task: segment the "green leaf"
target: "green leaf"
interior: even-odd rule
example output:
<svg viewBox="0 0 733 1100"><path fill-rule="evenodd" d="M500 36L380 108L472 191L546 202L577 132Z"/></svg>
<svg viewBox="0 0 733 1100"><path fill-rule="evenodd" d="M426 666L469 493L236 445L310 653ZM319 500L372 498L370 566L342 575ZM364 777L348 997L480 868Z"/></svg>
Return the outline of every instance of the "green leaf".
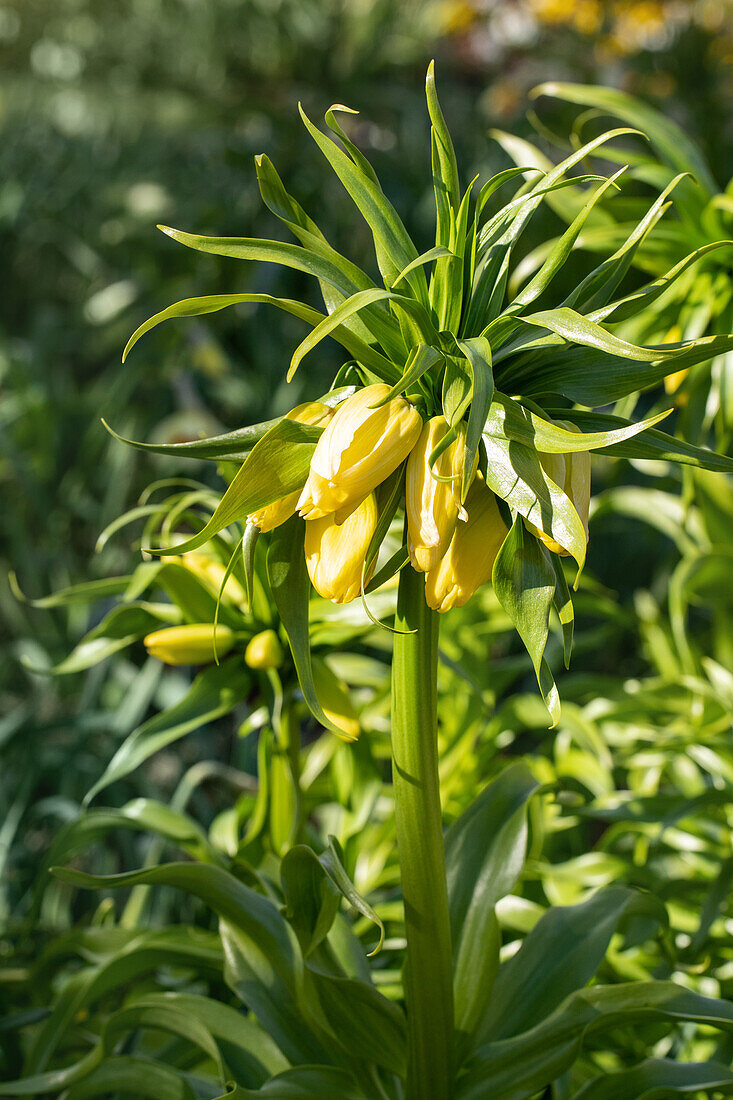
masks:
<svg viewBox="0 0 733 1100"><path fill-rule="evenodd" d="M350 1073L330 1066L311 1065L297 1067L286 1071L273 1078L256 1091L237 1087L217 1100L312 1100L316 1097L320 1100L365 1100L364 1093L357 1088Z"/></svg>
<svg viewBox="0 0 733 1100"><path fill-rule="evenodd" d="M278 930L285 929L298 951L296 972L280 970L273 959L266 939L260 940L256 927L246 930L224 919L220 924L220 933L226 960L224 975L227 983L244 1004L256 1015L258 1022L292 1064L322 1063L332 1061L322 1041L322 1020L319 1016L315 1030L314 1021L320 1011L311 990L306 998L300 972L302 962L295 935L274 905L268 901L274 911L273 927Z"/></svg>
<svg viewBox="0 0 733 1100"><path fill-rule="evenodd" d="M318 427L283 418L254 446L225 492L211 518L202 530L174 548L177 554L186 553L201 546L220 531L265 506L302 488L308 476L311 459L323 429ZM171 551L169 547L159 549L155 552Z"/></svg>
<svg viewBox="0 0 733 1100"><path fill-rule="evenodd" d="M297 514L273 531L267 557L267 569L272 595L288 639L302 692L308 706L316 720L343 740L345 733L327 717L318 699L313 678L308 620L309 608L310 581L307 571L304 550L305 523Z"/></svg>
<svg viewBox="0 0 733 1100"><path fill-rule="evenodd" d="M457 1030L471 1035L488 1008L498 965L499 936L494 911L497 902L511 892L522 870L527 842L526 803L539 786L524 762L509 765L478 797L451 826L445 837L446 865L454 963L455 1022Z"/></svg>
<svg viewBox="0 0 733 1100"><path fill-rule="evenodd" d="M595 107L628 123L644 132L655 150L675 171L691 173L702 187L712 195L717 192L718 188L705 160L698 149L679 126L667 115L663 115L642 100L617 90L598 86L556 82L547 82L535 88L532 93L533 97L547 95L580 105ZM704 201L704 195L700 194L696 205L701 207Z"/></svg>
<svg viewBox="0 0 733 1100"><path fill-rule="evenodd" d="M389 301L399 306L416 320L421 336L429 342L433 336L437 337L427 312L421 304L413 299L389 290L375 288L357 292L336 307L330 315L322 319L301 342L292 355L287 374L287 381L291 381L302 359L326 336L338 331L346 320L379 301ZM394 382L399 373L397 367L388 360L380 356L377 373L388 382ZM370 349L371 362L356 357L371 369L375 369L373 364L377 353Z"/></svg>
<svg viewBox="0 0 733 1100"><path fill-rule="evenodd" d="M319 228L296 201L285 189L280 178L268 157L264 155L255 156L256 171L261 194L264 202L275 215L282 220L307 249L323 257L328 264L342 272L345 282L353 285L354 290L370 288L374 283L364 272L330 245ZM404 352L404 346L393 318L380 310L368 310L369 328L390 357L397 357ZM329 281L321 280L321 291L329 314L343 299L343 293L334 291ZM355 318L347 324L356 333L371 342L370 332L359 319Z"/></svg>
<svg viewBox="0 0 733 1100"><path fill-rule="evenodd" d="M116 607L106 615L102 622L85 636L75 647L70 654L53 669L54 674L63 675L77 672L90 668L116 653L128 647L149 633L165 625L177 624L180 620L180 611L168 604L135 603Z"/></svg>
<svg viewBox="0 0 733 1100"><path fill-rule="evenodd" d="M512 363L510 372L511 388L525 395L554 393L584 405L599 406L615 401L629 394L658 384L668 374L726 353L733 348L733 336L713 335L677 347L666 345L665 357L659 356L660 361L646 366L624 355L611 356L592 347L570 346L559 357L553 349L546 349L517 364ZM497 383L501 386L506 382L502 372L497 372Z"/></svg>
<svg viewBox="0 0 733 1100"><path fill-rule="evenodd" d="M672 286L677 279L692 265L709 254L721 248L732 248L733 242L726 240L708 243L693 251L656 279L596 311L591 315L595 321L605 320L611 323L618 323L638 315L647 308Z"/></svg>
<svg viewBox="0 0 733 1100"><path fill-rule="evenodd" d="M438 99L435 81L435 63L431 59L426 76L426 94L428 111L437 142L440 173L439 180L435 182L436 189L440 184L447 198L449 209L457 211L460 201L460 190L457 161L451 137Z"/></svg>
<svg viewBox="0 0 733 1100"><path fill-rule="evenodd" d="M150 1002L136 1002L117 1010L105 1022L102 1032L102 1048L105 1056L109 1057L124 1036L139 1029L152 1029L174 1035L182 1039L188 1044L195 1046L215 1064L221 1083L225 1084L226 1072L217 1043L207 1027L192 1013L183 1011L172 1003L158 999Z"/></svg>
<svg viewBox="0 0 733 1100"><path fill-rule="evenodd" d="M205 853L212 858L214 854L202 829L188 816L152 799L139 798L133 800L118 810L105 808L91 810L84 813L76 820L68 823L56 834L45 857L45 863L51 867L69 859L79 852L87 849L116 827L152 832L178 845L193 854Z"/></svg>
<svg viewBox="0 0 733 1100"><path fill-rule="evenodd" d="M467 361L452 355L447 355L445 371L443 377L442 400L443 413L448 424L453 428L462 418L471 400L473 385ZM428 458L432 466L438 456L452 441L455 433L447 433Z"/></svg>
<svg viewBox="0 0 733 1100"><path fill-rule="evenodd" d="M569 257L586 222L593 209L610 187L615 186L615 182L626 169L622 168L612 176L599 185L563 235L559 239L536 274L514 298L511 306L523 306L532 302L542 294Z"/></svg>
<svg viewBox="0 0 733 1100"><path fill-rule="evenodd" d="M185 696L180 702L156 715L133 731L116 752L102 776L92 787L86 796L83 804L88 805L101 790L133 771L154 753L192 731L227 714L245 699L251 687L250 674L239 655L231 657L218 666L209 667L197 675Z"/></svg>
<svg viewBox="0 0 733 1100"><path fill-rule="evenodd" d="M159 994L149 994L135 1001L135 1005L148 1007L160 1005L171 1006L190 1017L198 1019L215 1039L227 1065L242 1083L259 1087L271 1076L288 1068L287 1060L267 1033L250 1017L220 1001L198 995L176 992L166 992Z"/></svg>
<svg viewBox="0 0 733 1100"><path fill-rule="evenodd" d="M560 621L563 639L563 658L565 669L569 668L572 651L574 630L574 609L561 559L556 555L550 555L556 578L556 585L553 602Z"/></svg>
<svg viewBox="0 0 733 1100"><path fill-rule="evenodd" d="M157 1100L196 1100L196 1093L181 1072L153 1060L138 1056L123 1055L108 1058L87 1077L64 1093L65 1100L88 1100L93 1097L106 1097L113 1093L125 1093Z"/></svg>
<svg viewBox="0 0 733 1100"><path fill-rule="evenodd" d="M597 891L586 901L574 906L551 908L541 919L524 941L519 951L502 966L495 984L490 1008L477 1034L478 1041L506 1039L528 1030L548 1018L566 996L585 986L596 973L622 918L632 916L652 917L664 929L669 921L663 903L654 895L641 893L620 884Z"/></svg>
<svg viewBox="0 0 733 1100"><path fill-rule="evenodd" d="M301 106L300 113L306 128L332 167L372 231L378 264L387 286L391 286L394 280L418 254L401 220L374 180L351 160L338 146L311 123ZM427 287L424 274L420 268L410 274L408 281L418 301L427 303Z"/></svg>
<svg viewBox="0 0 733 1100"><path fill-rule="evenodd" d="M15 598L35 608L50 608L91 602L97 599L104 599L123 593L127 588L131 579L131 575L106 578L76 584L57 591L47 596L33 599L26 596L20 588L14 570L8 573L8 583Z"/></svg>
<svg viewBox="0 0 733 1100"><path fill-rule="evenodd" d="M190 863L170 863L115 875L91 875L68 868L52 868L54 875L63 881L85 889L114 888L142 884L167 886L185 891L199 898L222 918L254 940L268 960L271 968L295 987L299 974L302 970L302 962L295 939L273 902L259 894L219 867Z"/></svg>
<svg viewBox="0 0 733 1100"><path fill-rule="evenodd" d="M124 986L139 975L151 972L162 966L182 967L197 973L220 976L222 968L221 947L217 937L208 932L184 926L174 928L142 932L133 936L118 949L106 954L101 963L75 973L66 983L55 999L52 1012L37 1031L27 1060L26 1069L31 1075L42 1071L79 1012L109 992Z"/></svg>
<svg viewBox="0 0 733 1100"><path fill-rule="evenodd" d="M733 1072L730 1068L711 1060L704 1063L683 1063L665 1059L648 1059L629 1069L607 1074L587 1083L571 1100L667 1100L670 1096L692 1093L696 1095L702 1090L727 1094L733 1093Z"/></svg>
<svg viewBox="0 0 733 1100"><path fill-rule="evenodd" d="M401 378L392 387L388 393L375 407L380 407L408 390L418 382L421 377L445 358L444 353L437 349L421 343L415 348L411 349Z"/></svg>
<svg viewBox="0 0 733 1100"><path fill-rule="evenodd" d="M494 384L490 343L484 336L457 341L459 347L466 357L472 377L472 392L466 435L466 446L462 479L462 496L464 500L469 488L482 435L494 394Z"/></svg>
<svg viewBox="0 0 733 1100"><path fill-rule="evenodd" d="M585 532L575 507L566 495L546 474L534 449L517 442L495 436L483 435L488 461L486 479L489 488L512 508L549 535L574 557L580 568L584 564L586 548Z"/></svg>
<svg viewBox="0 0 733 1100"><path fill-rule="evenodd" d="M663 347L643 348L625 341L609 332L596 323L567 307L560 307L538 313L521 315L521 322L547 329L571 343L596 349L610 355L625 357L634 361L649 362L658 362L675 354L675 350Z"/></svg>
<svg viewBox="0 0 733 1100"><path fill-rule="evenodd" d="M59 1094L79 1080L83 1080L93 1074L99 1064L101 1049L95 1048L79 1061L70 1066L41 1073L33 1073L21 1079L8 1082L0 1082L0 1096L18 1097L49 1093Z"/></svg>
<svg viewBox="0 0 733 1100"><path fill-rule="evenodd" d="M393 289L412 271L431 262L441 259L455 259L456 255L445 246L436 246L420 255L407 266L398 276L392 285Z"/></svg>
<svg viewBox="0 0 733 1100"><path fill-rule="evenodd" d="M560 704L557 690L544 658L549 626L549 614L554 596L556 580L549 556L537 539L525 530L522 520L518 515L498 554L493 569L493 587L497 597L514 624L531 658L542 694L551 716L553 728L557 723L560 715Z"/></svg>
<svg viewBox="0 0 733 1100"><path fill-rule="evenodd" d="M340 893L356 911L376 925L379 931L379 939L377 945L369 952L369 956L375 955L381 950L384 940L385 931L383 922L375 911L358 892L349 878L343 865L343 853L337 840L334 836L329 836L326 850L320 855L319 860L326 873Z"/></svg>
<svg viewBox="0 0 733 1100"><path fill-rule="evenodd" d="M586 313L594 308L598 311L591 316L597 322L610 316L610 310L605 305L628 271L641 245L655 226L672 204L666 201L671 192L685 179L685 175L679 175L670 181L644 215L628 234L625 240L612 255L606 258L581 281L562 304L577 308L579 312ZM622 319L619 315L616 320Z"/></svg>
<svg viewBox="0 0 733 1100"><path fill-rule="evenodd" d="M305 845L295 845L286 854L281 862L280 875L285 903L284 915L296 932L304 957L312 953L327 936L340 906L340 894L321 864L315 852Z"/></svg>
<svg viewBox="0 0 733 1100"><path fill-rule="evenodd" d="M130 338L123 353L123 363L136 342L145 334L162 322L174 318L199 316L219 311L230 306L241 304L270 304L306 322L314 327L325 319L322 313L298 301L277 298L267 294L255 293L225 294L186 299L173 304L147 320L137 328ZM339 341L355 359L382 376L380 372L387 370L388 376L393 373L393 368L387 359L343 326L338 326L332 330L333 338Z"/></svg>
<svg viewBox="0 0 733 1100"><path fill-rule="evenodd" d="M597 449L603 453L605 449L646 431L669 415L670 409L635 423L616 417L607 418L608 427L603 430L594 430L579 432L570 431L558 423L553 423L503 394L496 393L485 422L484 433L489 436L514 440L543 453L555 453L566 454ZM576 418L575 410L556 410L552 415L558 419L569 420L582 426L583 421ZM595 416L599 422L605 419L601 416ZM596 414L588 414L592 419Z"/></svg>
<svg viewBox="0 0 733 1100"><path fill-rule="evenodd" d="M115 432L103 418L101 422L107 431L118 441L136 449L152 453L165 454L196 459L208 459L217 460L250 451L255 444L273 427L283 418L276 418L259 424L243 427L230 432L200 440L193 440L182 443L158 444L131 440Z"/></svg>
<svg viewBox="0 0 733 1100"><path fill-rule="evenodd" d="M632 440L627 439L598 448L598 453L620 458L662 460L714 471L733 473L733 458L691 444L653 428L646 428L643 434ZM611 431L626 423L623 418L610 414L576 409L558 410L547 409L548 415L561 417L574 423L584 432L596 432Z"/></svg>
<svg viewBox="0 0 733 1100"><path fill-rule="evenodd" d="M510 1039L489 1044L478 1052L456 1088L456 1100L526 1100L558 1078L573 1064L587 1039L621 1027L630 1028L640 1022L687 1020L733 1031L733 1006L724 1001L703 997L671 982L654 982L648 981L596 987L571 994L557 1011L529 1031Z"/></svg>
<svg viewBox="0 0 733 1100"><path fill-rule="evenodd" d="M407 1044L404 1012L367 982L326 973L309 964L308 969L329 1027L344 1049L348 1066L360 1058L399 1075L404 1076Z"/></svg>
<svg viewBox="0 0 733 1100"><path fill-rule="evenodd" d="M161 231L182 245L206 253L244 260L275 263L304 272L329 283L346 297L358 291L373 285L367 277L359 278L357 282L345 275L344 271L331 258L307 248L289 243L255 238L217 237L196 235L159 224Z"/></svg>

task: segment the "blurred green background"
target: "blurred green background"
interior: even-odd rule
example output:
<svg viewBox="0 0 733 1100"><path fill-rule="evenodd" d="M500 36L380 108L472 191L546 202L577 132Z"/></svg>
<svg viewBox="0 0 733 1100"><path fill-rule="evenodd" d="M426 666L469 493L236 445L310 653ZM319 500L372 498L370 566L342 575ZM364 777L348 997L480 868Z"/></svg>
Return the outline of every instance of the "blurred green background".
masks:
<svg viewBox="0 0 733 1100"><path fill-rule="evenodd" d="M440 94L467 179L507 163L487 132L493 127L531 132L529 89L548 78L604 83L639 94L678 120L701 146L723 188L733 173L733 27L731 3L720 0L526 0L216 0L8 0L0 5L0 242L4 272L0 311L0 481L2 529L0 552L0 747L7 763L0 781L0 872L6 870L6 900L19 895L54 823L70 813L125 729L104 718L130 687L133 669L124 659L84 677L55 680L36 672L59 661L88 624L86 608L36 610L17 601L4 577L13 569L27 595L40 596L58 587L130 567L129 531L121 531L95 555L98 533L155 478L188 475L192 467L140 456L112 441L99 422L105 416L120 433L142 439L185 439L268 417L320 392L338 360L335 348L324 346L291 388L283 382L289 353L303 333L297 322L255 306L156 329L122 367L119 354L129 333L149 314L188 294L257 289L316 301L316 291L300 274L190 253L155 231L156 222L218 235L279 236L281 229L259 200L252 156L266 150L292 193L313 214L334 244L370 265L368 238L299 122L298 101L318 120L333 101L359 109L348 129L374 162L384 187L418 242L431 245L432 200L423 83L428 59L436 57ZM631 604L636 588L650 585L671 547L662 535L636 524L627 540L623 519L599 520L591 544L591 572L610 588L622 608ZM578 658L629 676L643 668L643 658L621 631L614 644ZM155 702L152 681L126 720ZM165 765L146 780L166 785ZM607 555L605 532L621 552ZM12 846L22 822L24 845Z"/></svg>

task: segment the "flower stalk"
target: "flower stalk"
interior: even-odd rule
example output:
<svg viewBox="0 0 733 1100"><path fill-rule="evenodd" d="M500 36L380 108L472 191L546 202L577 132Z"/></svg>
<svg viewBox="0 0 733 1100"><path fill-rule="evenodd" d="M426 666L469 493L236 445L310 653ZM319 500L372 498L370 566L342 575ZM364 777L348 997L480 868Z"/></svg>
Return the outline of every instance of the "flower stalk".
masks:
<svg viewBox="0 0 733 1100"><path fill-rule="evenodd" d="M408 1021L408 1069L405 1100L449 1100L453 1077L453 994L452 959L439 784L436 713L438 618L425 602L423 576L407 565L400 575L392 673L392 751L397 840L404 900L407 947L404 983Z"/></svg>

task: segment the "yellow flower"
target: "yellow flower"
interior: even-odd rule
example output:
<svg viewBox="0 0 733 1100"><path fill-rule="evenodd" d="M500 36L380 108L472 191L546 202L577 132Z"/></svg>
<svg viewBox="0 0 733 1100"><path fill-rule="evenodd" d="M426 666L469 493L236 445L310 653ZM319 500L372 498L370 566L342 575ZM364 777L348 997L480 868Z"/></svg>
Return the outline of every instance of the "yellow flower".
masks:
<svg viewBox="0 0 733 1100"><path fill-rule="evenodd" d="M248 522L254 525L262 532L267 532L272 530L288 520L295 513L301 490L297 490L249 515ZM333 414L333 410L321 402L314 401L302 404L287 413L285 418L309 425L326 425Z"/></svg>
<svg viewBox="0 0 733 1100"><path fill-rule="evenodd" d="M361 731L360 724L348 690L323 659L313 656L312 661L313 677L317 695L324 713L342 732L345 738L350 741L357 740Z"/></svg>
<svg viewBox="0 0 733 1100"><path fill-rule="evenodd" d="M676 394L689 374L689 368L683 368L668 375L664 379L664 386L665 392L669 395ZM665 343L676 343L682 341L682 328L678 325L674 325L667 333L663 341ZM685 404L687 399L688 394L679 394L676 401L677 404Z"/></svg>
<svg viewBox="0 0 733 1100"><path fill-rule="evenodd" d="M362 570L367 551L377 523L378 513L374 494L370 493L342 524L337 524L334 513L322 518L307 521L305 535L305 553L308 572L315 589L320 595L337 603L348 603L360 594ZM364 579L369 580L371 569Z"/></svg>
<svg viewBox="0 0 733 1100"><path fill-rule="evenodd" d="M589 451L561 454L539 453L540 463L550 479L564 492L574 506L583 525L587 544L589 536L588 518L589 514L591 479L591 460ZM555 540L530 521L525 520L525 526L552 552L562 556L568 556L568 551ZM570 431L578 431L574 425L568 422L557 421L560 425Z"/></svg>
<svg viewBox="0 0 733 1100"><path fill-rule="evenodd" d="M147 635L144 639L144 644L149 654L169 665L196 665L209 663L215 660L214 643L214 624L206 623L163 628ZM230 628L224 625L218 625L216 632L216 653L220 658L227 654L234 644L234 636Z"/></svg>
<svg viewBox="0 0 733 1100"><path fill-rule="evenodd" d="M180 564L209 587L214 593L218 595L226 569L218 560L198 551L192 551L182 555L168 555L161 557L161 563L173 563ZM239 605L245 603L246 599L244 591L235 577L230 575L224 588L223 595L224 599Z"/></svg>
<svg viewBox="0 0 733 1100"><path fill-rule="evenodd" d="M380 383L365 387L339 406L320 439L312 457L309 476L298 503L298 510L306 519L315 520L335 512L337 522L341 523L368 495L371 491L391 474L408 455L420 434L422 419L412 405L402 397L395 398L379 408L372 408L388 394L389 386Z"/></svg>
<svg viewBox="0 0 733 1100"><path fill-rule="evenodd" d="M459 516L465 521L465 512L461 505L461 483L465 451L465 423L458 424L456 439L441 454L431 470L428 461L430 454L450 429L442 415L429 420L424 426L416 446L409 455L406 474L406 506L408 525L407 546L413 566L417 571L426 572L436 567L448 548ZM446 477L453 480L439 480Z"/></svg>
<svg viewBox="0 0 733 1100"><path fill-rule="evenodd" d="M478 473L473 481L465 502L467 521L457 523L449 548L437 567L427 572L425 594L429 607L442 612L464 605L479 587L491 578L494 561L507 533L507 528L501 516L494 495Z"/></svg>
<svg viewBox="0 0 733 1100"><path fill-rule="evenodd" d="M252 637L245 650L245 664L254 669L268 669L280 667L283 660L283 650L277 634L274 630L269 629L260 632Z"/></svg>

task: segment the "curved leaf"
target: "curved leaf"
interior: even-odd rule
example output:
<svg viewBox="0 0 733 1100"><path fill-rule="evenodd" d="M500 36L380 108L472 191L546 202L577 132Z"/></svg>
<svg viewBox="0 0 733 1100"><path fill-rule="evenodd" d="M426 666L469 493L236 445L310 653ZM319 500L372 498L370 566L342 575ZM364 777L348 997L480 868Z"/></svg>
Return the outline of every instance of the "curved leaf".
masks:
<svg viewBox="0 0 733 1100"><path fill-rule="evenodd" d="M129 774L154 753L190 732L225 715L245 699L250 689L251 679L240 655L229 658L220 665L207 668L195 678L189 690L180 702L156 715L132 732L116 752L102 776L88 792L83 804L88 805L98 793L113 782Z"/></svg>

